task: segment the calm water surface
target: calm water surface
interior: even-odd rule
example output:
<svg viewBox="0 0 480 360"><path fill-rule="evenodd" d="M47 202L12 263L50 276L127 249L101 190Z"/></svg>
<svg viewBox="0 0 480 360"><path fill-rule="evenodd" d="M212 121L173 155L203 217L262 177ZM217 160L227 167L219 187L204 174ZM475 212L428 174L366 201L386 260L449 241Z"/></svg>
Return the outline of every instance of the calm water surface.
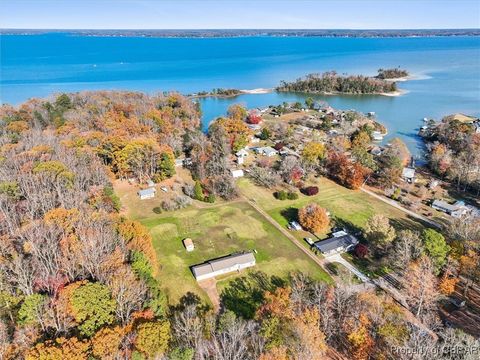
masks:
<svg viewBox="0 0 480 360"><path fill-rule="evenodd" d="M369 96L316 96L337 108L376 112L378 119L389 128L389 137L400 136L416 154L420 152L420 143L416 133L423 117L437 118L456 111L480 116L480 37L398 38L364 39L358 38L294 38L258 37L215 39L182 39L127 37L90 37L65 34L0 36L0 98L2 102L17 104L31 97L44 97L56 92L104 89L123 89L154 92L173 90L188 93L220 87L246 89L274 87L281 80L292 80L307 73L334 70L340 73L375 74L379 67L404 67L420 79L399 84L409 93L399 97ZM306 96L299 94L270 93L259 95L243 95L233 99L201 99L205 128L214 117L224 114L230 104L240 102L250 107L261 107L286 101L303 100Z"/></svg>

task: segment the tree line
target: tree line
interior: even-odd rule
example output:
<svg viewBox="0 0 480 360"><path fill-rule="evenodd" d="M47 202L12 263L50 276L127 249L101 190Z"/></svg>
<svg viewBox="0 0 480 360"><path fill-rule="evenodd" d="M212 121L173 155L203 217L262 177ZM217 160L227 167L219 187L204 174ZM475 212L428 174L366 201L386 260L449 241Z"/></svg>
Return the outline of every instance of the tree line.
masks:
<svg viewBox="0 0 480 360"><path fill-rule="evenodd" d="M352 75L346 76L338 75L335 71L331 71L320 74L310 74L304 77L291 82L282 81L276 89L277 91L288 92L322 93L367 94L374 94L389 93L397 91L397 87L395 82L387 81L383 79L359 75Z"/></svg>

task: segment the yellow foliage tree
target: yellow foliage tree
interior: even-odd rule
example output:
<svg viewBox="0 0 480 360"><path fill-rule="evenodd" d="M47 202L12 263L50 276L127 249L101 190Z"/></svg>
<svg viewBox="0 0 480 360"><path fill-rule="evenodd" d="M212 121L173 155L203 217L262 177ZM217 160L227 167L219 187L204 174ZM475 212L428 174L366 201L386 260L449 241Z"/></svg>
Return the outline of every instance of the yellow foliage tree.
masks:
<svg viewBox="0 0 480 360"><path fill-rule="evenodd" d="M43 343L38 344L27 352L25 359L28 360L63 360L67 359L72 360L86 360L89 358L90 344L85 340L81 341L75 337L69 338L65 338L61 337L51 341L50 340Z"/></svg>
<svg viewBox="0 0 480 360"><path fill-rule="evenodd" d="M96 357L100 359L111 360L118 358L119 348L122 340L125 334L124 330L121 327L117 326L113 328L104 328L100 330L96 333L92 339L92 354Z"/></svg>

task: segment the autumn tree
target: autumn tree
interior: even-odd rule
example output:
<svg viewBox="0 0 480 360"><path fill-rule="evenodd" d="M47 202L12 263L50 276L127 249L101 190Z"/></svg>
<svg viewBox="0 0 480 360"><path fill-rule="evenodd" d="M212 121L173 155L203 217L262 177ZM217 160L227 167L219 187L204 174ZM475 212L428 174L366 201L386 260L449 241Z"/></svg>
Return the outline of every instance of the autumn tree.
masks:
<svg viewBox="0 0 480 360"><path fill-rule="evenodd" d="M124 330L117 326L116 327L110 328L108 327L100 329L92 338L92 354L96 357L101 359L112 360L117 359L119 355L120 351L119 349L123 338L125 334Z"/></svg>
<svg viewBox="0 0 480 360"><path fill-rule="evenodd" d="M377 214L371 217L367 222L365 228L365 234L368 240L374 244L378 248L383 248L390 244L394 239L396 235L395 230L390 224L389 219L383 215Z"/></svg>
<svg viewBox="0 0 480 360"><path fill-rule="evenodd" d="M477 251L469 249L465 254L461 256L459 260L460 266L460 274L464 276L466 280L464 288L464 295L467 296L469 290L472 285L480 280L480 255Z"/></svg>
<svg viewBox="0 0 480 360"><path fill-rule="evenodd" d="M105 286L98 283L83 282L72 292L72 296L70 299L70 303L74 318L79 324L78 328L83 335L88 336L92 336L96 330L105 325L112 323L114 319L115 302L111 297L109 289Z"/></svg>
<svg viewBox="0 0 480 360"><path fill-rule="evenodd" d="M227 111L227 114L230 119L237 121L244 121L246 118L248 113L246 108L243 105L239 104L232 104L234 105L230 105Z"/></svg>
<svg viewBox="0 0 480 360"><path fill-rule="evenodd" d="M231 151L236 152L243 148L248 144L249 136L251 135L251 131L243 120L236 117L234 118L220 118L215 121L215 124L222 127L226 135Z"/></svg>
<svg viewBox="0 0 480 360"><path fill-rule="evenodd" d="M391 253L393 263L399 268L403 269L405 265L416 259L420 256L423 251L423 248L419 233L411 230L406 229L398 232L397 235L392 244L393 245Z"/></svg>
<svg viewBox="0 0 480 360"><path fill-rule="evenodd" d="M428 257L424 256L418 260L410 264L407 268L402 279L402 284L405 290L406 299L408 303L415 311L417 317L421 314L427 312L433 308L438 297L437 282L434 265Z"/></svg>
<svg viewBox="0 0 480 360"><path fill-rule="evenodd" d="M311 232L316 233L323 232L327 230L330 222L330 220L325 209L321 207L315 203L312 203L300 209L298 213L300 223L302 227Z"/></svg>
<svg viewBox="0 0 480 360"><path fill-rule="evenodd" d="M371 322L365 314L360 314L357 325L349 332L347 338L350 344L351 348L351 355L354 360L365 360L369 359L372 350L374 346L374 340L370 333Z"/></svg>
<svg viewBox="0 0 480 360"><path fill-rule="evenodd" d="M136 330L135 347L137 350L144 354L149 358L153 358L161 356L166 352L171 335L170 330L170 323L167 321L157 321L155 322L146 322L139 325Z"/></svg>
<svg viewBox="0 0 480 360"><path fill-rule="evenodd" d="M326 154L326 150L324 144L317 142L312 141L305 144L305 145L302 152L302 159L306 162L313 165L318 166L319 162L324 158Z"/></svg>

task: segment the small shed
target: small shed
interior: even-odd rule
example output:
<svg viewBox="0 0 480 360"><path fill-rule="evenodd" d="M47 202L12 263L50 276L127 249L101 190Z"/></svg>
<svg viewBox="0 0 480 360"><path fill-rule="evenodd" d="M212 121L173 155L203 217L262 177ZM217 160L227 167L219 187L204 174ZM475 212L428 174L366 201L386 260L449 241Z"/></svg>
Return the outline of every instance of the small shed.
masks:
<svg viewBox="0 0 480 360"><path fill-rule="evenodd" d="M231 173L234 178L236 178L243 177L244 175L244 171L240 169L241 170L231 170Z"/></svg>
<svg viewBox="0 0 480 360"><path fill-rule="evenodd" d="M147 182L147 186L150 187L154 187L155 185L155 184L152 180L148 180Z"/></svg>
<svg viewBox="0 0 480 360"><path fill-rule="evenodd" d="M138 195L140 198L142 200L154 198L155 196L156 191L155 188L147 188L149 189L140 190L138 191Z"/></svg>
<svg viewBox="0 0 480 360"><path fill-rule="evenodd" d="M183 241L183 243L187 252L190 252L194 250L194 244L191 238L185 238Z"/></svg>

